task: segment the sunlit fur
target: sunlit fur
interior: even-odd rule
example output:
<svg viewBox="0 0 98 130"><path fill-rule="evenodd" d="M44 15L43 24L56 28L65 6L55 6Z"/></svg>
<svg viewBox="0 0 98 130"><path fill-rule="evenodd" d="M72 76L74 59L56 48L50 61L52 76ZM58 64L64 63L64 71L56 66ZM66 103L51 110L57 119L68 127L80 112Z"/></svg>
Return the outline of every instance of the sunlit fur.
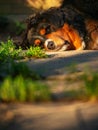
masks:
<svg viewBox="0 0 98 130"><path fill-rule="evenodd" d="M27 0L28 5L31 7L41 10L41 9L44 10L49 9L51 7L60 7L62 2L62 0Z"/></svg>
<svg viewBox="0 0 98 130"><path fill-rule="evenodd" d="M87 47L85 48L90 49L94 49L98 50L98 20L86 19L85 21L86 27L88 33L88 37L87 41L88 39L87 43Z"/></svg>

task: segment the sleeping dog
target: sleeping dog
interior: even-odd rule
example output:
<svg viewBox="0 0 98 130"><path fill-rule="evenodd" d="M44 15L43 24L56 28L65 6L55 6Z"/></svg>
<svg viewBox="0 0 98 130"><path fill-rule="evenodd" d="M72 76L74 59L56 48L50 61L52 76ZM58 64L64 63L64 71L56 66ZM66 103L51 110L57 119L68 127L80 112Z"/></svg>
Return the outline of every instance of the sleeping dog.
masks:
<svg viewBox="0 0 98 130"><path fill-rule="evenodd" d="M25 33L22 46L24 47L31 46L39 46L42 48L43 48L48 51L58 51L75 50L94 49L98 49L98 22L90 19L85 18L82 14L73 8L71 7L66 7L64 8L51 8L46 11L39 13L28 18L27 23L27 29Z"/></svg>

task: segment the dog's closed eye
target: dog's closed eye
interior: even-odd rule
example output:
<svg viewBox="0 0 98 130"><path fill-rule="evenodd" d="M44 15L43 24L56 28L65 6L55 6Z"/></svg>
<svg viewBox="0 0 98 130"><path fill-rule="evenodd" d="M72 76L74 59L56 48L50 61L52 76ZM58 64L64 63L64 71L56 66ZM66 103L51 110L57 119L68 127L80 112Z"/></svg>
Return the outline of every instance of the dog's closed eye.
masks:
<svg viewBox="0 0 98 130"><path fill-rule="evenodd" d="M39 32L40 34L41 35L45 35L46 34L46 30L47 29L43 28L42 29L41 28Z"/></svg>
<svg viewBox="0 0 98 130"><path fill-rule="evenodd" d="M39 29L39 34L41 35L45 35L51 33L51 29L49 25L45 26L44 26Z"/></svg>

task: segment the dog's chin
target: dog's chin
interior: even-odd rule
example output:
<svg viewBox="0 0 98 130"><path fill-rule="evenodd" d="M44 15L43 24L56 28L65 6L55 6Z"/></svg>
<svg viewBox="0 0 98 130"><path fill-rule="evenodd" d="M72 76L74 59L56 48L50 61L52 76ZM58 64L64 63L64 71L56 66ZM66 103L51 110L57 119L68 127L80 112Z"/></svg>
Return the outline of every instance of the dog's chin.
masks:
<svg viewBox="0 0 98 130"><path fill-rule="evenodd" d="M66 44L68 45L63 44L62 46L56 46L54 50L53 48L52 50L47 48L46 46L45 49L47 51L54 52L61 51L65 51L70 50L70 45Z"/></svg>
<svg viewBox="0 0 98 130"><path fill-rule="evenodd" d="M44 46L45 50L48 51L54 52L57 51L65 51L70 50L70 43L67 43L66 45L65 41L61 43L60 42L58 46L58 44L54 42L53 41L54 40L49 39L45 41ZM53 43L55 44L50 48L49 49L48 43L52 41Z"/></svg>
<svg viewBox="0 0 98 130"><path fill-rule="evenodd" d="M69 50L70 46L71 45L66 44L68 45L64 45L60 47L59 47L57 51L65 51Z"/></svg>

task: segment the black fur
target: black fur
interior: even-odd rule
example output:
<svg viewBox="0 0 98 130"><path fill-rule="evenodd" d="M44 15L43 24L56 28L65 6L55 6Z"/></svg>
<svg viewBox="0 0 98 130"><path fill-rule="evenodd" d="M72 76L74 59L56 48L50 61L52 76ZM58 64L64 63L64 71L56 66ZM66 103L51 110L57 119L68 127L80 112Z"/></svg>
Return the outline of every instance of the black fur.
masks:
<svg viewBox="0 0 98 130"><path fill-rule="evenodd" d="M72 6L77 9L81 12L88 16L89 17L94 18L92 19L97 19L98 21L98 0L63 0L63 2L61 6L61 7L65 8L63 7L66 7L66 5Z"/></svg>

